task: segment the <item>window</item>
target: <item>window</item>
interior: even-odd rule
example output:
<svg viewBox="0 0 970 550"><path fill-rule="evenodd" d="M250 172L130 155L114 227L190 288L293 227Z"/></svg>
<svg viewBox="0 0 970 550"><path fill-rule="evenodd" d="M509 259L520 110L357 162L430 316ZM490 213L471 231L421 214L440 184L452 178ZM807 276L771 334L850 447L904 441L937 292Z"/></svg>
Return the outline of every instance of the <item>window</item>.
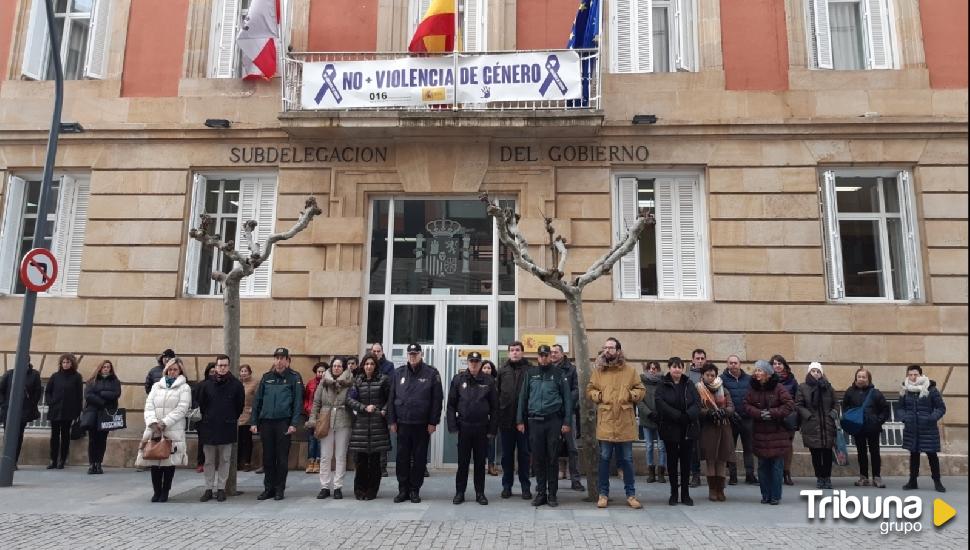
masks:
<svg viewBox="0 0 970 550"><path fill-rule="evenodd" d="M696 71L698 66L696 51L696 0L613 0L611 7L610 36L610 51L611 73L634 73Z"/></svg>
<svg viewBox="0 0 970 550"><path fill-rule="evenodd" d="M829 298L835 300L842 299L916 301L922 299L921 283L920 252L917 235L913 194L910 173L904 171L854 170L825 171L822 176L822 197L827 279Z"/></svg>
<svg viewBox="0 0 970 550"><path fill-rule="evenodd" d="M893 69L897 63L894 54L894 44L891 0L807 0L808 16L808 37L810 48L810 67L818 69L853 70L876 69Z"/></svg>
<svg viewBox="0 0 970 550"><path fill-rule="evenodd" d="M458 4L460 27L462 42L462 51L475 52L487 51L487 8L488 0L456 0ZM406 39L409 43L418 25L422 20L432 0L409 0L409 25L410 31Z"/></svg>
<svg viewBox="0 0 970 550"><path fill-rule="evenodd" d="M241 54L236 42L237 36L245 18L248 14L252 0L216 0L213 4L212 24L210 35L209 74L210 78L242 78ZM281 74L284 46L278 41L276 45L278 56L278 64L277 75ZM285 19L288 13L289 0L280 0L280 16ZM289 32L289 26L282 20L281 25L281 31Z"/></svg>
<svg viewBox="0 0 970 550"><path fill-rule="evenodd" d="M110 0L54 0L55 28L59 39L61 60L65 80L76 80L84 78L102 79L106 77L107 52L108 48ZM34 0L30 10L22 69L22 76L35 80L54 79L54 68L50 61L50 48L45 5L45 0Z"/></svg>
<svg viewBox="0 0 970 550"><path fill-rule="evenodd" d="M71 296L77 295L86 222L89 193L89 178L64 175L54 178L48 201L53 204L47 217L45 247L50 248L58 261L59 273L56 282L45 294ZM0 226L0 294L13 293L22 295L25 291L18 274L20 260L32 246L34 235L39 222L38 204L41 185L41 177L23 177L11 176L8 180L3 213L3 220Z"/></svg>
<svg viewBox="0 0 970 550"><path fill-rule="evenodd" d="M620 239L635 220L639 208L652 209L658 223L645 229L633 250L620 260L619 269L614 269L617 294L621 299L635 299L646 297L665 299L707 299L707 256L705 240L703 204L700 177L695 174L659 174L622 175L617 178L616 239Z"/></svg>
<svg viewBox="0 0 970 550"><path fill-rule="evenodd" d="M277 184L275 177L263 176L240 176L196 175L194 179L190 220L190 227L197 227L202 213L213 219L211 230L236 243L236 249L246 256L250 251L242 238L242 224L250 219L258 222L253 236L261 245L272 234L275 223ZM228 272L232 267L231 262L220 252L202 246L197 240L189 239L183 290L186 295L222 295L222 285L211 279L210 274L214 271ZM244 296L270 296L271 257L251 275L242 280L240 294Z"/></svg>

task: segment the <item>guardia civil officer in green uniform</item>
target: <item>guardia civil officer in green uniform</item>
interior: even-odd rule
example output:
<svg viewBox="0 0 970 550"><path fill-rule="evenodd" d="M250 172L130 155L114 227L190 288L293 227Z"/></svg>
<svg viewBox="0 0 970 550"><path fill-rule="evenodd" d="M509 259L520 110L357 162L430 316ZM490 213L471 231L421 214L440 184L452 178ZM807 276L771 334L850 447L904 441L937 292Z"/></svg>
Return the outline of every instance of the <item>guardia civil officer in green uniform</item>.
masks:
<svg viewBox="0 0 970 550"><path fill-rule="evenodd" d="M552 507L558 506L557 494L558 484L557 474L559 449L561 444L561 434L569 434L571 422L567 412L574 410L569 385L562 369L552 364L550 356L551 350L548 345L539 345L538 350L538 366L529 368L523 381L517 414L517 429L521 432L525 432L527 423L532 454L535 466L537 492L532 504L537 507L546 504Z"/></svg>
<svg viewBox="0 0 970 550"><path fill-rule="evenodd" d="M304 388L301 376L290 368L290 358L288 349L281 347L275 350L272 369L263 375L256 392L252 409L252 433L259 433L263 449L264 491L256 498L261 501L271 498L283 501L288 469L288 459L292 435L301 421Z"/></svg>

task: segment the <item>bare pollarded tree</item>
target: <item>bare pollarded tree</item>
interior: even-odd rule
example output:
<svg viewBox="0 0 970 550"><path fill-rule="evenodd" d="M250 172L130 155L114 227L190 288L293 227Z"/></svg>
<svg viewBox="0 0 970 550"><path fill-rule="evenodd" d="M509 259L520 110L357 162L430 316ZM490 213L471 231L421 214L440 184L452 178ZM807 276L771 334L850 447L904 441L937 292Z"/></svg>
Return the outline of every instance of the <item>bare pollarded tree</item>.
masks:
<svg viewBox="0 0 970 550"><path fill-rule="evenodd" d="M582 445L581 462L587 475L588 500L595 500L597 496L597 447L595 434L596 412L585 391L590 379L592 365L587 332L583 310L582 292L587 285L610 272L613 266L634 248L643 230L649 225L656 222L650 210L640 209L635 219L618 241L583 273L568 280L566 272L566 262L568 254L567 240L555 231L552 218L544 216L544 226L549 238L548 246L552 257L551 267L545 269L529 255L529 244L519 228L520 215L510 208L504 209L490 200L487 193L482 193L479 198L486 206L487 213L495 219L500 240L510 250L515 264L547 285L561 292L568 306L574 352L579 379L580 392Z"/></svg>
<svg viewBox="0 0 970 550"><path fill-rule="evenodd" d="M221 284L223 291L224 318L223 323L223 338L225 353L230 359L231 368L234 375L238 376L240 360L240 327L240 285L244 278L250 276L269 258L275 244L280 241L291 239L308 227L313 218L322 213L313 196L307 198L303 210L295 224L286 232L271 234L262 245L253 236L258 223L254 220L247 220L242 227L242 242L250 254L246 255L237 250L232 240L224 240L222 236L212 232L213 219L204 214L200 215L199 227L190 230L189 235L203 246L216 249L233 261L233 268L227 273L218 271L211 273L211 278ZM230 473L226 488L227 494L236 495L236 461L232 459ZM233 445L233 456L237 453Z"/></svg>

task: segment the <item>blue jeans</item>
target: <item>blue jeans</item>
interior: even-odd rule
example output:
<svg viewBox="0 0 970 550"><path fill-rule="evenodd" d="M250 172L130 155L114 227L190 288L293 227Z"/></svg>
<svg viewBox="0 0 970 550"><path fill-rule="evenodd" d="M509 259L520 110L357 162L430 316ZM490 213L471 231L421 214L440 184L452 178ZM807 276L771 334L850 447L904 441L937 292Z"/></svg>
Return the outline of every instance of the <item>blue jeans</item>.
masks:
<svg viewBox="0 0 970 550"><path fill-rule="evenodd" d="M784 461L783 457L778 457L774 458L759 458L758 463L759 479L762 499L768 501L781 499L784 467Z"/></svg>
<svg viewBox="0 0 970 550"><path fill-rule="evenodd" d="M486 449L487 465L492 466L495 464L496 452L496 438L490 438L488 442Z"/></svg>
<svg viewBox="0 0 970 550"><path fill-rule="evenodd" d="M529 441L527 435L515 429L504 429L500 430L502 453L502 485L504 489L511 489L514 481L514 467L517 458L518 476L523 491L528 491L531 487L529 476L530 464Z"/></svg>
<svg viewBox="0 0 970 550"><path fill-rule="evenodd" d="M624 486L626 497L635 496L636 492L635 485L635 475L632 462L632 442L615 442L599 441L600 456L598 470L598 486L599 496L609 496L609 485L610 465L613 454L616 453L617 467L623 472Z"/></svg>
<svg viewBox="0 0 970 550"><path fill-rule="evenodd" d="M646 445L646 459L648 467L657 465L662 466L666 466L666 451L664 443L659 437L659 430L652 428L642 427L644 433L644 437ZM654 450L656 447L658 454L658 461L654 462Z"/></svg>
<svg viewBox="0 0 970 550"><path fill-rule="evenodd" d="M319 459L321 455L320 441L315 437L312 430L308 430L308 459Z"/></svg>

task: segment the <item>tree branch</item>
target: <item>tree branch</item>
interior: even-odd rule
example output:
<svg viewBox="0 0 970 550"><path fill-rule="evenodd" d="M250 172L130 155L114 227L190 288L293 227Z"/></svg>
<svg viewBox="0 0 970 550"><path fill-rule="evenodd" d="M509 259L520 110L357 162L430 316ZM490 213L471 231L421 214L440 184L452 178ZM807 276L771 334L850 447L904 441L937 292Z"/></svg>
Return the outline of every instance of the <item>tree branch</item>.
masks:
<svg viewBox="0 0 970 550"><path fill-rule="evenodd" d="M220 251L230 259L237 262L241 262L244 258L235 248L235 244L233 240L223 241L219 234L210 232L213 221L206 213L200 216L200 227L191 229L189 233L190 237L200 242L202 246L207 247L214 248Z"/></svg>
<svg viewBox="0 0 970 550"><path fill-rule="evenodd" d="M555 277L554 272L541 267L532 259L528 252L528 243L518 228L519 216L511 210L503 210L495 203L490 200L487 193L482 193L479 198L487 207L487 213L496 219L499 237L503 244L512 252L513 260L520 268L531 273L549 286L562 290L564 285L560 278Z"/></svg>
<svg viewBox="0 0 970 550"><path fill-rule="evenodd" d="M646 209L640 209L634 223L623 237L606 253L590 266L586 273L576 279L574 284L581 289L601 276L609 272L615 263L632 250L638 240L641 233L647 226L655 223L655 219L652 213Z"/></svg>

